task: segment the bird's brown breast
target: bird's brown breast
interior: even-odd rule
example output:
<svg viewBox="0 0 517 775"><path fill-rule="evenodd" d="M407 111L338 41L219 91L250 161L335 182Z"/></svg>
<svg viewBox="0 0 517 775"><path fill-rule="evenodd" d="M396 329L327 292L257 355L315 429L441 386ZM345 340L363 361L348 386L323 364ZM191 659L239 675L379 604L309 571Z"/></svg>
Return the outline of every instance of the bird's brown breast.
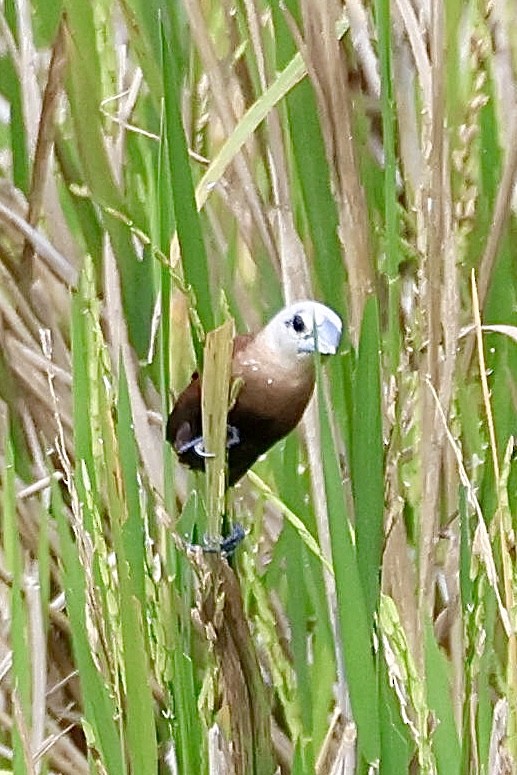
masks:
<svg viewBox="0 0 517 775"><path fill-rule="evenodd" d="M232 379L242 379L242 384L236 400L228 415L228 423L237 431L238 441L230 446L228 453L229 485L234 484L265 451L295 428L304 412L314 387L314 370L311 358L303 358L295 364L286 364L274 353L264 351L252 336L237 336L234 345ZM190 384L179 397L169 418L167 426L167 438L174 446L182 463L199 470L204 469L204 459L191 448L184 453L180 452L191 440L202 436L201 399L201 382L196 374Z"/></svg>
<svg viewBox="0 0 517 775"><path fill-rule="evenodd" d="M234 354L233 377L243 379L243 385L230 416L237 417L242 425L252 424L259 425L267 435L275 440L281 438L298 424L312 394L314 383L314 372L312 358L306 358L298 364L289 367L273 354L258 350L253 340L246 348Z"/></svg>

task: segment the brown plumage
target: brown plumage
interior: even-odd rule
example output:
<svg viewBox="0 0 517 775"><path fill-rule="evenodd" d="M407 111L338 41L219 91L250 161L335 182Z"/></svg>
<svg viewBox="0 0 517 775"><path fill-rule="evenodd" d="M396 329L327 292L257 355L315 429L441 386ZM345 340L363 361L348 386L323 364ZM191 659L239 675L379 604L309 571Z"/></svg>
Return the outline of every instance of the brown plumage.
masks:
<svg viewBox="0 0 517 775"><path fill-rule="evenodd" d="M332 354L336 352L342 329L340 318L330 309L316 302L303 301L281 310L259 334L237 336L234 341L232 368L232 379L242 379L242 385L235 403L228 415L228 481L229 487L240 479L257 459L298 424L312 395L315 377L313 353L316 349L323 354ZM167 438L174 447L182 463L196 470L203 470L206 455L202 437L201 397L201 380L197 372L178 399L167 422Z"/></svg>

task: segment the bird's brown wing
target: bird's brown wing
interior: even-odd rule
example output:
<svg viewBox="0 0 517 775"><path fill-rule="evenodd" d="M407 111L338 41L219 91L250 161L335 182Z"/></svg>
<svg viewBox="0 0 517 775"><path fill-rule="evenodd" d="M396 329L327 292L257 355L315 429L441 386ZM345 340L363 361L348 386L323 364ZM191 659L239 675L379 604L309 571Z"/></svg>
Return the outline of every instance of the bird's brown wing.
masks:
<svg viewBox="0 0 517 775"><path fill-rule="evenodd" d="M192 443L202 437L201 392L201 381L197 372L193 376L190 383L179 396L168 419L166 433L167 439L175 449L181 463L195 469L204 470L204 459L196 452Z"/></svg>

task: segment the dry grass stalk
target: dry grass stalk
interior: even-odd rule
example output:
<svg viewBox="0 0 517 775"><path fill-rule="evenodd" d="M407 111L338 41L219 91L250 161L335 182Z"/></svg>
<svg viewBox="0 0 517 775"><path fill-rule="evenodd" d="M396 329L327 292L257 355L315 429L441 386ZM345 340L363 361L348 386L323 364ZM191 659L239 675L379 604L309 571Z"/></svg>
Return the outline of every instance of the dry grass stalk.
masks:
<svg viewBox="0 0 517 775"><path fill-rule="evenodd" d="M31 189L29 196L29 205L27 221L31 226L37 226L43 207L44 191L49 189L48 180L51 164L57 113L62 94L63 81L67 62L66 55L66 38L64 22L61 21L52 51L51 61L49 66L47 83L42 104L32 172ZM23 281L28 289L33 281L35 252L33 244L26 240L24 247L20 268ZM55 182L51 185L56 196Z"/></svg>
<svg viewBox="0 0 517 775"><path fill-rule="evenodd" d="M212 41L207 33L208 28L204 20L198 0L188 0L185 6L189 19L190 27L206 72L211 83L211 93L216 111L226 137L230 136L235 127L236 122L234 104L231 97L234 88L229 88L230 84L234 85L234 80L225 72L215 53ZM277 253L264 206L251 173L251 164L246 150L242 149L241 153L235 158L233 164L241 189L242 196L248 207L253 222L268 253L273 260L277 260Z"/></svg>
<svg viewBox="0 0 517 775"><path fill-rule="evenodd" d="M336 29L341 13L338 3L332 0L321 3L306 2L302 4L304 23L304 33L303 52L308 72L314 87L320 113L329 169L333 177L334 193L338 206L340 236L349 277L350 333L353 342L357 343L364 305L368 296L373 290L373 270L368 237L366 201L359 177L355 147L347 64L342 44L336 37Z"/></svg>

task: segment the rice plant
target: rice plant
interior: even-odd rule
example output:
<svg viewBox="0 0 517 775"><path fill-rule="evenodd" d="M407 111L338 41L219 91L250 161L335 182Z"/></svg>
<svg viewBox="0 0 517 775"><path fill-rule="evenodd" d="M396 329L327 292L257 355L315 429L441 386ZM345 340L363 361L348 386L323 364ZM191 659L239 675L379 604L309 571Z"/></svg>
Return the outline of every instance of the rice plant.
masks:
<svg viewBox="0 0 517 775"><path fill-rule="evenodd" d="M517 10L511 2L377 0L149 1L3 0L0 4L0 650L0 773L135 774L165 773L434 773L444 775L512 773L517 766L517 689L516 592L517 274L514 254L517 150ZM230 491L222 488L226 410L240 386L229 387L228 358L233 331L257 331L285 302L316 298L340 313L346 330L338 356L316 360L316 390L299 429L277 445ZM202 373L210 458L206 476L182 468L165 436L168 413L195 370ZM203 548L239 522L246 538L230 559Z"/></svg>

